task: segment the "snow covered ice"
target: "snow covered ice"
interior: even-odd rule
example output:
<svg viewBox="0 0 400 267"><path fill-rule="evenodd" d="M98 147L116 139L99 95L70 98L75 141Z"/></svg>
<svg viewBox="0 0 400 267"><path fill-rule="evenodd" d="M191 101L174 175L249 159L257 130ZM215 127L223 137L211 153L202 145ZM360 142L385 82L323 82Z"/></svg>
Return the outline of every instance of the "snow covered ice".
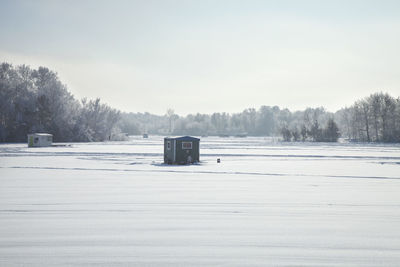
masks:
<svg viewBox="0 0 400 267"><path fill-rule="evenodd" d="M266 138L201 138L201 164L189 166L167 166L163 164L163 137L150 137L149 139L135 138L126 142L90 143L75 143L68 147L28 148L26 144L0 144L0 266L284 266L400 266L400 145L289 143L280 143Z"/></svg>

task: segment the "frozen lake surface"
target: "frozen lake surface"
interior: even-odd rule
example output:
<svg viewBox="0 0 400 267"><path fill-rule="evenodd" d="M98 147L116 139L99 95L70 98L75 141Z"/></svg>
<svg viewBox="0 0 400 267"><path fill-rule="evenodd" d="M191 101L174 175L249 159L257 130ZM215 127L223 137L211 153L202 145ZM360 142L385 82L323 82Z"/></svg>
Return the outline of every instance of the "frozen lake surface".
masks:
<svg viewBox="0 0 400 267"><path fill-rule="evenodd" d="M305 143L281 143L262 138L201 138L201 164L190 166L164 166L162 137L150 137L149 139L135 138L128 142L88 143L75 143L70 147L27 148L25 144L0 144L0 266L400 266L400 147L396 145L321 144ZM221 158L221 163L217 165L216 158Z"/></svg>

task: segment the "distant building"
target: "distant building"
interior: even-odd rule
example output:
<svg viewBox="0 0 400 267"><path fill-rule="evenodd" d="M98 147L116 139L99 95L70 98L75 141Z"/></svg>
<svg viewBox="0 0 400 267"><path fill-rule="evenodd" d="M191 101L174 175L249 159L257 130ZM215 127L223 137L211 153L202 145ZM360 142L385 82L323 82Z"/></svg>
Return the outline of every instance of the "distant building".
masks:
<svg viewBox="0 0 400 267"><path fill-rule="evenodd" d="M35 133L31 134L28 134L28 147L43 147L52 146L53 136L52 134L42 133Z"/></svg>
<svg viewBox="0 0 400 267"><path fill-rule="evenodd" d="M234 135L236 136L235 137L243 138L247 137L247 133L239 133Z"/></svg>
<svg viewBox="0 0 400 267"><path fill-rule="evenodd" d="M181 137L168 137L164 138L164 163L169 164L189 164L199 162L199 149L200 139L188 136Z"/></svg>

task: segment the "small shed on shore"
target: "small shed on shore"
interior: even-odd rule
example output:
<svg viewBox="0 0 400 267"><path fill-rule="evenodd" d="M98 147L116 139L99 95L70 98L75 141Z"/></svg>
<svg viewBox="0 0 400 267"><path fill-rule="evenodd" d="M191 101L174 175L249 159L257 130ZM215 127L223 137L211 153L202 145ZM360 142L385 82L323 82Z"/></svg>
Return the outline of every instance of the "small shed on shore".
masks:
<svg viewBox="0 0 400 267"><path fill-rule="evenodd" d="M169 164L190 164L194 163L199 162L200 157L199 155L200 139L194 137L188 136L183 136L181 137L168 137L164 138L164 163Z"/></svg>
<svg viewBox="0 0 400 267"><path fill-rule="evenodd" d="M53 136L52 134L44 133L35 133L31 134L28 134L28 147L43 147L52 146Z"/></svg>

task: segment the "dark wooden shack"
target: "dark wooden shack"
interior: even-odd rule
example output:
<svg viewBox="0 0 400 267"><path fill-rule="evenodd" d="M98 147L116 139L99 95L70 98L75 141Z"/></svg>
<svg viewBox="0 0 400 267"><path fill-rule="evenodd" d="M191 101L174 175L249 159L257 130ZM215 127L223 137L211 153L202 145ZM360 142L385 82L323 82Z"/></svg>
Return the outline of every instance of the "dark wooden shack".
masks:
<svg viewBox="0 0 400 267"><path fill-rule="evenodd" d="M199 162L200 157L199 153L200 147L200 139L194 137L186 136L181 137L168 137L164 138L164 163L169 164L190 164L194 163Z"/></svg>

